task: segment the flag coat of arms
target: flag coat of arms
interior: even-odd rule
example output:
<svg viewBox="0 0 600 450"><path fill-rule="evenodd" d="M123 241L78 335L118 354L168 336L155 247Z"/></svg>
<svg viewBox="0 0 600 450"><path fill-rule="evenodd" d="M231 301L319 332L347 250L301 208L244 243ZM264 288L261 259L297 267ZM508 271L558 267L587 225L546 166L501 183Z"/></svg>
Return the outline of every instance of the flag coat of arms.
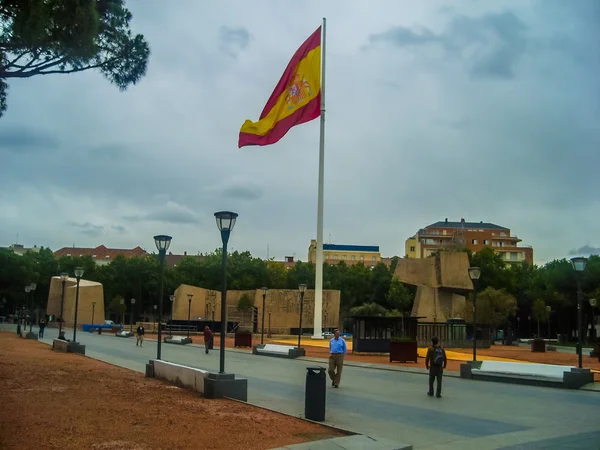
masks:
<svg viewBox="0 0 600 450"><path fill-rule="evenodd" d="M241 128L238 143L239 148L252 145L264 146L276 143L294 126L310 121L320 116L321 100L321 26L302 44L290 61L276 87L267 102L257 122L246 120Z"/></svg>

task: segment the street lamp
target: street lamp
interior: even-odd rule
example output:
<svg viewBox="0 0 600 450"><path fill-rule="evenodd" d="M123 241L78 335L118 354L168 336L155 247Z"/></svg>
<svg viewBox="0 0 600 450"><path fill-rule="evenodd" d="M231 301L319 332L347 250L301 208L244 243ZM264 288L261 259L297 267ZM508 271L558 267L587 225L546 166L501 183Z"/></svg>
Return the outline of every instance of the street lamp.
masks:
<svg viewBox="0 0 600 450"><path fill-rule="evenodd" d="M77 322L78 308L79 290L81 277L82 277L84 273L84 269L81 267L76 267L74 271L76 278L77 282L76 287L76 299L75 310L74 325L73 338L73 342L76 343Z"/></svg>
<svg viewBox="0 0 600 450"><path fill-rule="evenodd" d="M262 317L261 334L261 344L264 344L264 337L265 317L265 302L268 289L267 287L262 287L262 309L261 313Z"/></svg>
<svg viewBox="0 0 600 450"><path fill-rule="evenodd" d="M95 308L96 302L92 302L92 309L93 307L92 314L92 331L93 329L94 322Z"/></svg>
<svg viewBox="0 0 600 450"><path fill-rule="evenodd" d="M24 289L25 289L26 295L26 302L29 303L30 303L31 299L30 292L30 285L26 285ZM27 324L26 321L25 314L23 314L23 323L24 331L26 331Z"/></svg>
<svg viewBox="0 0 600 450"><path fill-rule="evenodd" d="M65 340L64 334L62 330L63 317L64 307L65 285L68 278L68 273L62 273L60 274L60 278L62 282L61 306L60 311L59 334L58 340L59 339Z"/></svg>
<svg viewBox="0 0 600 450"><path fill-rule="evenodd" d="M548 339L551 339L551 328L550 319L551 311L551 307L549 304L546 308L546 309L548 313Z"/></svg>
<svg viewBox="0 0 600 450"><path fill-rule="evenodd" d="M133 324L134 312L135 298L131 298L130 303L131 301L131 308L130 327L130 332L133 333Z"/></svg>
<svg viewBox="0 0 600 450"><path fill-rule="evenodd" d="M162 320L163 310L164 281L164 270L166 254L171 242L172 237L167 235L156 235L154 238L156 246L159 252L160 270L160 278L159 301L158 333L157 360L161 359Z"/></svg>
<svg viewBox="0 0 600 450"><path fill-rule="evenodd" d="M188 315L187 332L187 336L189 339L190 335L190 322L191 308L191 304L193 296L193 294L187 294L188 298Z"/></svg>
<svg viewBox="0 0 600 450"><path fill-rule="evenodd" d="M32 313L34 308L34 302L35 304L34 297L34 293L37 287L37 285L36 283L32 283L30 284L31 302L31 310L30 317ZM30 319L30 328L29 332L32 333L32 329L33 321L31 316Z"/></svg>
<svg viewBox="0 0 600 450"><path fill-rule="evenodd" d="M154 319L154 330L156 330L156 312L158 307L155 303L155 305L153 305L154 315L153 313Z"/></svg>
<svg viewBox="0 0 600 450"><path fill-rule="evenodd" d="M124 298L121 298L120 301L120 303L122 311L121 325L121 329L123 329L124 321L124 312L126 308L124 307L125 303L125 302Z"/></svg>
<svg viewBox="0 0 600 450"><path fill-rule="evenodd" d="M303 307L304 297L305 291L306 293L307 285L305 284L299 284L298 288L300 293L300 313L299 324L298 343L297 347L300 348L301 343L302 329Z"/></svg>
<svg viewBox="0 0 600 450"><path fill-rule="evenodd" d="M474 292L473 295L473 361L476 361L476 352L477 330L476 305L478 284L481 273L481 269L478 267L470 267L468 270L469 276L472 280Z"/></svg>
<svg viewBox="0 0 600 450"><path fill-rule="evenodd" d="M220 366L219 373L225 373L225 341L227 324L226 307L227 279L227 245L231 232L235 225L238 214L230 211L221 211L214 214L218 228L221 233L222 243L222 258L223 274L221 298L221 316L220 339Z"/></svg>
<svg viewBox="0 0 600 450"><path fill-rule="evenodd" d="M592 308L592 322L593 326L592 331L592 337L596 337L595 319L594 310L597 304L597 299L593 298L589 299L589 301Z"/></svg>
<svg viewBox="0 0 600 450"><path fill-rule="evenodd" d="M578 342L577 346L578 360L578 367L582 369L582 347L583 343L582 320L582 305L583 297L581 283L581 273L585 270L587 262L587 258L581 257L573 257L571 261L575 274L577 286L577 296L578 328Z"/></svg>
<svg viewBox="0 0 600 450"><path fill-rule="evenodd" d="M170 326L169 324L169 335L170 339L172 337L173 315L174 302L175 296L170 294L169 299L171 303Z"/></svg>

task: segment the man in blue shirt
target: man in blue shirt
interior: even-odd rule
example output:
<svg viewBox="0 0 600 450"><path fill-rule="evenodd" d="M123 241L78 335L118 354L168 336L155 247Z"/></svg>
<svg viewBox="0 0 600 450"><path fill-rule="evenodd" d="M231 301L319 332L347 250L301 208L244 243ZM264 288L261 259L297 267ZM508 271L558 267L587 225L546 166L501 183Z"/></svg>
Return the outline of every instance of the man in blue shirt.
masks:
<svg viewBox="0 0 600 450"><path fill-rule="evenodd" d="M331 339L329 344L330 352L328 373L332 381L332 386L338 389L339 385L343 366L344 356L347 350L345 340L340 337L340 332L337 328L334 332L334 338Z"/></svg>

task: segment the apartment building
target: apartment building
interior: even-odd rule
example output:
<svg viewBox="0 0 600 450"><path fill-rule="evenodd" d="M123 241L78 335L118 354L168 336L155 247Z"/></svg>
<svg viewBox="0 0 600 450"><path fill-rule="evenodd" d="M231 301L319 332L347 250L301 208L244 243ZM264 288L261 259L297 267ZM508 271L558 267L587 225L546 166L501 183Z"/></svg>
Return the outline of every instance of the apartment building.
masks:
<svg viewBox="0 0 600 450"><path fill-rule="evenodd" d="M533 248L529 246L519 246L521 239L511 233L510 229L496 224L483 222L466 222L464 218L457 222L453 222L446 220L437 222L420 229L416 234L405 241L405 253L408 258L427 258L436 251L443 248L467 248L476 253L486 247L490 247L497 253L501 255L503 260L508 264L512 264L526 262L533 265Z"/></svg>
<svg viewBox="0 0 600 450"><path fill-rule="evenodd" d="M347 264L355 264L361 262L366 266L374 266L381 262L386 262L389 258L382 258L380 253L379 246L351 245L327 244L323 244L323 250L324 262L330 264L336 264L343 260ZM308 251L308 261L316 264L316 240L312 239Z"/></svg>

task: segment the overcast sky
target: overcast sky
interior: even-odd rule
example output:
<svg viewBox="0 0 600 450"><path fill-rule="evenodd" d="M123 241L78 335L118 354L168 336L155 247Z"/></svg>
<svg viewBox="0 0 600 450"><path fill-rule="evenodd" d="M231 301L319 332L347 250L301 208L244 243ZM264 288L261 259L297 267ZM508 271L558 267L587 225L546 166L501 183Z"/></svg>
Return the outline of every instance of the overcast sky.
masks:
<svg viewBox="0 0 600 450"><path fill-rule="evenodd" d="M281 141L273 146L237 148L238 131L245 119L256 120L293 53L327 16L327 107L325 179L325 242L380 246L383 256L404 255L404 241L419 228L442 219L492 222L509 228L527 245L533 246L536 264L578 253L600 252L600 4L597 0L499 1L318 1L288 2L127 0L134 32L144 34L152 48L147 77L124 93L94 72L10 80L8 111L0 121L0 246L18 242L28 246L136 247L154 251L153 234L172 234L172 252L210 252L221 244L212 213L225 208L240 213L230 243L235 250L249 250L258 257L292 255L306 261L310 239L316 237L319 120L292 129Z"/></svg>

